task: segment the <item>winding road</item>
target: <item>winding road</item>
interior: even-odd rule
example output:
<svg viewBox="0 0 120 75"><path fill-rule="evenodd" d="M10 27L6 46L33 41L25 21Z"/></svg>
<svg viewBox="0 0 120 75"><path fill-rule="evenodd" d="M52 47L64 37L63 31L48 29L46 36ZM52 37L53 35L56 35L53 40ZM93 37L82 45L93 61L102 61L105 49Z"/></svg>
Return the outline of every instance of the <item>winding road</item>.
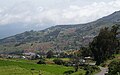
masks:
<svg viewBox="0 0 120 75"><path fill-rule="evenodd" d="M102 70L98 73L94 75L106 75L104 74L108 72L108 68L100 67L98 67Z"/></svg>

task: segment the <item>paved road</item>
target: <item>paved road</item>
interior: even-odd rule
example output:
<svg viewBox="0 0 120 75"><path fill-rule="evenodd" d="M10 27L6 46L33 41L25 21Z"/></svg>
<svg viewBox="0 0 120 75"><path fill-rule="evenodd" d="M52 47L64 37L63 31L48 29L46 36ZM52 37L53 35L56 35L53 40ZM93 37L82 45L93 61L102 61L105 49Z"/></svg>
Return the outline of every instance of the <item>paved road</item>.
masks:
<svg viewBox="0 0 120 75"><path fill-rule="evenodd" d="M100 67L98 67L102 70L98 73L94 75L105 75L106 72L108 72L108 68Z"/></svg>

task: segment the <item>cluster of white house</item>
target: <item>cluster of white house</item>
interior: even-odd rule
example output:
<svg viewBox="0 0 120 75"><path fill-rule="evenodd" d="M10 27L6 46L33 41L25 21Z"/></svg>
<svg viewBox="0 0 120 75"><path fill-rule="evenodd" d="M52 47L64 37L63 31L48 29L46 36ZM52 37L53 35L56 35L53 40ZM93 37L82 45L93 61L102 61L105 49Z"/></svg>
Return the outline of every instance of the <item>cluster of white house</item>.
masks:
<svg viewBox="0 0 120 75"><path fill-rule="evenodd" d="M42 57L38 54L31 52L27 52L29 53L24 53L20 55L16 55L12 54L11 55L7 54L0 54L0 57L3 58L15 58L28 59L34 59Z"/></svg>

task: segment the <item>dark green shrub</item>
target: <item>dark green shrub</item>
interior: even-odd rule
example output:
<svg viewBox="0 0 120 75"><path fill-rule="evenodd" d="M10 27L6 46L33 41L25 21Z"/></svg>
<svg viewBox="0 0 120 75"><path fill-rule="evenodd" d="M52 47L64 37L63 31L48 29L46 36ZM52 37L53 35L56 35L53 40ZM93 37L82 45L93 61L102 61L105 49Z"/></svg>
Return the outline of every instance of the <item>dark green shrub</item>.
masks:
<svg viewBox="0 0 120 75"><path fill-rule="evenodd" d="M98 66L92 66L86 65L85 67L84 65L84 70L86 70L86 74L84 75L90 75L94 73L92 72L99 71L100 70Z"/></svg>
<svg viewBox="0 0 120 75"><path fill-rule="evenodd" d="M70 62L64 62L64 64L63 65L67 67L70 66L72 66Z"/></svg>
<svg viewBox="0 0 120 75"><path fill-rule="evenodd" d="M64 61L60 59L54 59L53 62L58 65L63 65L64 63Z"/></svg>
<svg viewBox="0 0 120 75"><path fill-rule="evenodd" d="M72 70L68 70L70 71L65 71L64 73L65 75L69 75L75 72Z"/></svg>
<svg viewBox="0 0 120 75"><path fill-rule="evenodd" d="M44 59L40 59L37 63L38 64L46 64Z"/></svg>
<svg viewBox="0 0 120 75"><path fill-rule="evenodd" d="M112 75L119 75L120 73L120 60L115 60L117 61L112 61L109 65L109 73L107 74Z"/></svg>

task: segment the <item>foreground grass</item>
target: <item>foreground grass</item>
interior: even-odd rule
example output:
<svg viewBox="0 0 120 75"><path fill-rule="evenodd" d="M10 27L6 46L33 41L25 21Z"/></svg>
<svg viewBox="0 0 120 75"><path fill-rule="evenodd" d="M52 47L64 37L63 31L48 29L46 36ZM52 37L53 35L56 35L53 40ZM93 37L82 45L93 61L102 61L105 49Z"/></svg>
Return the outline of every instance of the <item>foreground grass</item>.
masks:
<svg viewBox="0 0 120 75"><path fill-rule="evenodd" d="M80 71L70 74L73 75L85 75L86 71L81 69L78 70Z"/></svg>
<svg viewBox="0 0 120 75"><path fill-rule="evenodd" d="M67 67L56 65L41 65L30 63L14 61L6 60L0 60L0 75L40 75L38 74L47 75L63 75L64 72L69 70L73 70L73 68L71 67Z"/></svg>

